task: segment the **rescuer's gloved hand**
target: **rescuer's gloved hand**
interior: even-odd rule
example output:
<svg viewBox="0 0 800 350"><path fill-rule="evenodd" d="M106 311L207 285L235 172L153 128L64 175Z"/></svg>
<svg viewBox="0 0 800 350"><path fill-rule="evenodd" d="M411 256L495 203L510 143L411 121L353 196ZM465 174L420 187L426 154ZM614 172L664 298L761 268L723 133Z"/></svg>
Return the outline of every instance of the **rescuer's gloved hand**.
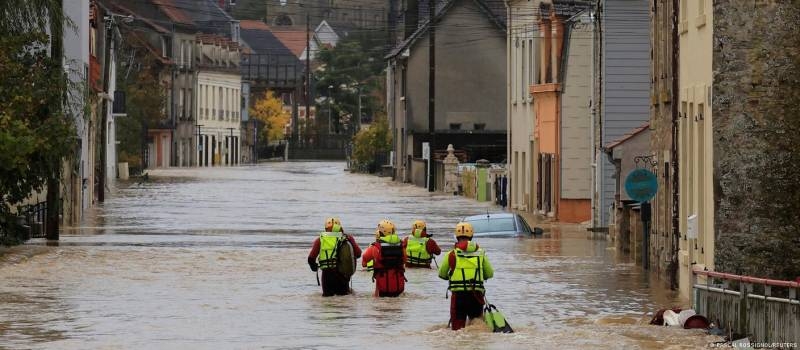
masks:
<svg viewBox="0 0 800 350"><path fill-rule="evenodd" d="M315 272L318 270L318 264L315 262L313 262L309 261L309 266L312 271Z"/></svg>

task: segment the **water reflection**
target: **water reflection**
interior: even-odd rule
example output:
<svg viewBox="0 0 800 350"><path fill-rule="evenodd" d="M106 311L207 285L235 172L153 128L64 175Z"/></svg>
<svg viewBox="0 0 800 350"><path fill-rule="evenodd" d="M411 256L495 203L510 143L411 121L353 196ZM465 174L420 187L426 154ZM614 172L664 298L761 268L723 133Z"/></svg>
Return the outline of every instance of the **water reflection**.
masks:
<svg viewBox="0 0 800 350"><path fill-rule="evenodd" d="M72 349L101 348L163 348L208 349L231 348L352 348L379 344L382 349L429 348L527 349L532 348L653 348L702 346L714 340L695 332L640 325L643 312L683 302L660 282L641 272L632 264L620 264L604 240L593 239L579 226L553 226L542 239L505 238L479 239L496 269L495 278L487 282L487 297L504 312L517 333L506 335L489 333L480 321L457 333L446 329L450 302L445 297L446 282L438 279L434 270L409 270L406 294L399 298L373 299L371 274L360 271L353 279L354 295L322 298L314 276L304 260L325 216L340 216L347 232L353 233L363 248L372 240L374 227L380 219L391 218L404 233L415 219L423 218L443 249L452 246L451 231L458 218L495 208L458 197L428 194L425 190L370 176L344 173L340 163L279 163L256 167L199 170L183 169L153 172L148 183L118 183L108 202L91 216L83 227L68 232L57 247L29 246L4 255L0 263L0 335L3 345L15 348Z"/></svg>

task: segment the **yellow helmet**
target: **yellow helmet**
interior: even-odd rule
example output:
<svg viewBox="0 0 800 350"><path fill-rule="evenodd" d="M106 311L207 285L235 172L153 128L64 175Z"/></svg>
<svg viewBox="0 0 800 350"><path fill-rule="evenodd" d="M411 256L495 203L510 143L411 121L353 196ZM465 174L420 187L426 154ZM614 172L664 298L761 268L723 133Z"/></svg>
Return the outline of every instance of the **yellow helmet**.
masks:
<svg viewBox="0 0 800 350"><path fill-rule="evenodd" d="M456 238L461 237L466 237L471 239L473 237L474 231L473 226L469 223L465 222L461 222L456 225L455 232L455 236Z"/></svg>
<svg viewBox="0 0 800 350"><path fill-rule="evenodd" d="M412 235L416 237L421 237L422 233L426 228L426 223L421 220L417 220L413 222L412 227Z"/></svg>
<svg viewBox="0 0 800 350"><path fill-rule="evenodd" d="M341 229L341 222L338 218L332 217L330 217L326 219L325 224L325 230L330 232L334 231L334 228L338 227L340 231Z"/></svg>
<svg viewBox="0 0 800 350"><path fill-rule="evenodd" d="M387 220L384 219L379 222L378 227L379 234L382 236L387 236L395 233L395 226L391 221Z"/></svg>

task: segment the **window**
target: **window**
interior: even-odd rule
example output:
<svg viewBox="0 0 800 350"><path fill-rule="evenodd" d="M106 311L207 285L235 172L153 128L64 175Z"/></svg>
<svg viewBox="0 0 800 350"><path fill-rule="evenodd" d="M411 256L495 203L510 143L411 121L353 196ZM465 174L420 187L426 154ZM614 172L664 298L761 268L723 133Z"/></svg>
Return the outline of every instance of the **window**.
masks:
<svg viewBox="0 0 800 350"><path fill-rule="evenodd" d="M194 105L193 102L193 91L190 87L188 90L187 88L187 104L186 102L187 110L187 114L189 119L192 119L193 115L193 109Z"/></svg>
<svg viewBox="0 0 800 350"><path fill-rule="evenodd" d="M688 17L688 9L687 0L681 0L679 12L680 12L681 21L686 21Z"/></svg>
<svg viewBox="0 0 800 350"><path fill-rule="evenodd" d="M185 114L184 104L185 98L185 88L184 90L183 88L179 90L178 107L178 116L180 119L184 118Z"/></svg>
<svg viewBox="0 0 800 350"><path fill-rule="evenodd" d="M193 64L194 59L193 54L193 49L192 51L193 45L193 43L192 42L188 42L187 49L187 68L191 68Z"/></svg>
<svg viewBox="0 0 800 350"><path fill-rule="evenodd" d="M518 85L516 81L520 78L517 71L518 61L517 56L519 43L518 38L515 37L512 41L510 49L510 71L512 76L510 78L510 85L511 103L516 104L518 95L516 90Z"/></svg>
<svg viewBox="0 0 800 350"><path fill-rule="evenodd" d="M475 130L485 130L486 124L484 123L476 123L473 125L474 129Z"/></svg>
<svg viewBox="0 0 800 350"><path fill-rule="evenodd" d="M180 56L179 65L182 69L183 68L185 60L185 40L181 40L180 43Z"/></svg>
<svg viewBox="0 0 800 350"><path fill-rule="evenodd" d="M96 47L97 43L96 41L97 29L93 27L91 27L89 31L89 38L90 42L89 47L90 51L90 55L94 57L97 57L97 49Z"/></svg>
<svg viewBox="0 0 800 350"><path fill-rule="evenodd" d="M164 36L161 37L162 51L162 56L165 57L170 57L171 50L170 49L170 41L168 37Z"/></svg>
<svg viewBox="0 0 800 350"><path fill-rule="evenodd" d="M407 93L407 72L404 66L402 69L401 67L401 97L404 99Z"/></svg>
<svg viewBox="0 0 800 350"><path fill-rule="evenodd" d="M535 52L534 47L534 39L528 39L528 48L529 52L528 56L529 62L528 61L529 72L528 83L526 86L526 90L528 90L530 85L533 85L535 81L536 71L534 64L535 60L534 56ZM531 96L529 90L525 96L530 100Z"/></svg>
<svg viewBox="0 0 800 350"><path fill-rule="evenodd" d="M223 92L223 88L219 86L218 91L217 101L218 105L218 114L217 119L219 120L223 120L224 116L224 105Z"/></svg>
<svg viewBox="0 0 800 350"><path fill-rule="evenodd" d="M461 123L450 123L449 125L449 129L452 130L460 130L461 128Z"/></svg>
<svg viewBox="0 0 800 350"><path fill-rule="evenodd" d="M520 72L519 76L520 88L519 96L522 103L526 103L527 99L525 95L526 86L527 66L527 59L526 40L522 40L520 54L520 63L519 61Z"/></svg>

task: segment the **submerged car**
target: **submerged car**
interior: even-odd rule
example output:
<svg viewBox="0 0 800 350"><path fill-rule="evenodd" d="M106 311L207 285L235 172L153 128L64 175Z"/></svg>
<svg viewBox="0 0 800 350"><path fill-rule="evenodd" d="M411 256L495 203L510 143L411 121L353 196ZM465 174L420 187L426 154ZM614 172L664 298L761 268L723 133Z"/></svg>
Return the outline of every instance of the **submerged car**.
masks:
<svg viewBox="0 0 800 350"><path fill-rule="evenodd" d="M537 236L542 234L541 228L531 228L523 217L518 214L512 213L488 213L487 214L475 215L466 217L461 221L471 223L474 230L474 236L479 237L522 237Z"/></svg>

